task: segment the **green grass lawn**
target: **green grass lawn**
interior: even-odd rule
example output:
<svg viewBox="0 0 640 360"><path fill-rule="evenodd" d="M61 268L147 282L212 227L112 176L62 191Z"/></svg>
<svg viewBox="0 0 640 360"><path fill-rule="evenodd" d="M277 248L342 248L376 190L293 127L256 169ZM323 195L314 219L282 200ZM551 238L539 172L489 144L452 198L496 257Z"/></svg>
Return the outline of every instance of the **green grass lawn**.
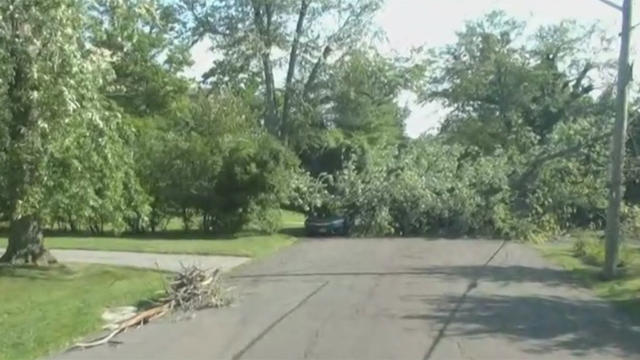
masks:
<svg viewBox="0 0 640 360"><path fill-rule="evenodd" d="M598 296L611 302L616 306L628 313L635 322L640 322L640 248L633 246L626 246L621 249L621 257L624 261L624 266L621 270L621 276L617 279L610 281L602 281L600 276L604 253L601 243L593 233L587 232L580 232L573 236L577 239L581 238L592 242L594 246L588 250L586 256L577 257L574 250L574 244L551 244L540 246L541 251L547 258L571 272L579 283L595 292Z"/></svg>
<svg viewBox="0 0 640 360"><path fill-rule="evenodd" d="M155 292L163 288L165 275L158 272L97 265L76 264L68 266L58 266L50 268L13 268L4 266L0 267L0 335L0 359L33 359L60 351L86 335L98 330L103 326L100 316L106 307L114 306L133 305L143 300L151 298Z"/></svg>
<svg viewBox="0 0 640 360"><path fill-rule="evenodd" d="M99 329L102 325L100 315L106 307L136 304L150 298L163 287L165 277L163 273L111 266L76 264L46 268L0 266L0 351L0 360L17 359L33 359L60 351L79 339ZM136 237L46 236L45 245L53 249L74 249L169 253L232 255L258 257L270 254L294 242L296 238L290 235L302 229L304 217L296 213L283 211L281 232L273 235L263 235L247 232L224 237L214 237L182 232L178 223L169 224L173 227L167 232ZM7 238L0 238L0 247L6 247Z"/></svg>
<svg viewBox="0 0 640 360"><path fill-rule="evenodd" d="M230 236L210 236L199 234L185 233L177 230L156 234L147 234L143 236L129 237L107 237L54 235L45 237L45 246L52 249L69 249L140 252L186 254L247 256L252 257L261 257L272 253L295 242L295 238L287 233L302 229L304 219L303 215L283 210L282 224L283 232L271 235L262 235L249 232L241 233ZM0 248L6 247L7 243L6 237L0 237Z"/></svg>
<svg viewBox="0 0 640 360"><path fill-rule="evenodd" d="M51 249L70 249L141 252L185 254L222 255L261 257L272 253L295 242L295 238L287 235L277 234L273 235L241 235L231 238L214 238L176 239L162 239L150 237L138 238L114 237L54 236L45 238L45 246ZM6 247L7 238L0 238L0 247Z"/></svg>
<svg viewBox="0 0 640 360"><path fill-rule="evenodd" d="M304 225L305 217L303 214L291 211L285 210L281 210L282 214L282 224L283 228L302 228Z"/></svg>

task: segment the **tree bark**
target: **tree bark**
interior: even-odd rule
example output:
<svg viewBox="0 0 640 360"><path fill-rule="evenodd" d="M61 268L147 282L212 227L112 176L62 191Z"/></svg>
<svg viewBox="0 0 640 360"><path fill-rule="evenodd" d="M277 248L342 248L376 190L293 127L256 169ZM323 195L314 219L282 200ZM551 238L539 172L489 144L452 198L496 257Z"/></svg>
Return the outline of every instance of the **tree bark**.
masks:
<svg viewBox="0 0 640 360"><path fill-rule="evenodd" d="M35 216L27 215L11 221L8 245L5 253L0 259L0 263L6 263L18 265L28 264L45 265L56 263L55 258L44 248L42 231L39 222Z"/></svg>
<svg viewBox="0 0 640 360"><path fill-rule="evenodd" d="M26 139L33 132L37 131L37 123L38 113L33 104L32 96L35 89L29 71L33 64L34 54L20 45L21 40L30 36L30 28L14 16L9 16L9 27L14 39L9 48L9 57L13 63L12 76L8 82L7 93L10 103L9 109L11 118L9 122L9 135L10 143L8 155L9 167L8 189L10 198L9 213L12 214L10 226L8 246L5 253L0 259L0 263L21 264L55 264L55 260L43 246L43 236L38 218L35 214L21 215L18 210L18 205L25 197L26 188L41 181L38 167L34 164L32 159L37 153Z"/></svg>
<svg viewBox="0 0 640 360"><path fill-rule="evenodd" d="M208 214L205 211L202 216L202 230L204 234L209 233L210 227Z"/></svg>
<svg viewBox="0 0 640 360"><path fill-rule="evenodd" d="M287 128L291 106L293 91L293 78L294 78L300 40L304 29L304 20L306 16L309 5L309 0L302 0L294 37L291 48L285 85L285 93L283 103L281 127L281 132L286 145L287 141L287 137L288 133Z"/></svg>
<svg viewBox="0 0 640 360"><path fill-rule="evenodd" d="M183 207L182 210L182 218L184 231L190 231L191 217L188 211L187 207Z"/></svg>
<svg viewBox="0 0 640 360"><path fill-rule="evenodd" d="M275 84L272 61L270 56L272 43L271 26L273 13L272 12L271 4L266 3L263 10L260 0L252 0L253 13L254 17L254 23L263 44L263 48L260 55L262 60L265 84L265 95L266 117L265 126L269 132L275 136L279 136L278 132L279 128L276 96L275 89Z"/></svg>
<svg viewBox="0 0 640 360"><path fill-rule="evenodd" d="M321 67L326 61L330 55L332 51L331 47L328 44L324 49L322 55L318 59L314 65L308 78L304 86L303 93L303 98L305 101L308 100L317 78Z"/></svg>
<svg viewBox="0 0 640 360"><path fill-rule="evenodd" d="M269 132L275 136L279 136L278 131L279 126L278 122L277 105L275 97L275 85L271 58L267 49L262 55L261 54L263 65L266 86L265 93L266 109L267 114L265 126Z"/></svg>

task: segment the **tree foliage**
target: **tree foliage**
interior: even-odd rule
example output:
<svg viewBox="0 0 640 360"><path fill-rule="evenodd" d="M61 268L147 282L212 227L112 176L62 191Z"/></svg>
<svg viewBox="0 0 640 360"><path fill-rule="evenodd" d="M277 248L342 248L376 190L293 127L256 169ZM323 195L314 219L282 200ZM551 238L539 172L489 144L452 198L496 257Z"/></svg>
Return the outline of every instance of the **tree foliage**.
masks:
<svg viewBox="0 0 640 360"><path fill-rule="evenodd" d="M371 159L355 156L340 170L326 177L322 188L314 190L326 199L319 210L344 214L351 221L353 232L366 235L447 233L461 234L478 233L536 240L578 226L599 227L603 225L603 211L606 201L607 141L612 117L611 94L607 89L596 94L597 81L606 81L608 61L597 62L582 50L592 44L606 48L608 41L601 42L598 30L568 22L542 27L528 34L523 24L497 12L469 23L454 44L431 50L427 53L428 78L422 95L424 99L441 101L450 111L439 134L393 145L375 152ZM356 108L367 96L345 102L348 109ZM349 122L349 112L345 112L341 118ZM344 93L340 99L349 99Z"/></svg>
<svg viewBox="0 0 640 360"><path fill-rule="evenodd" d="M12 224L9 260L42 255L41 227L102 232L108 229L140 232L162 230L171 219L180 218L186 230L229 233L244 229L276 231L278 209L286 207L315 215L345 215L356 235L486 234L535 240L574 227L601 227L606 196L607 141L613 116L611 60L593 53L606 54L610 41L599 29L568 21L532 29L498 11L467 24L452 44L402 57L385 55L376 48L380 33L373 20L382 0L91 0L10 0L0 4L0 140L0 217ZM449 110L439 133L411 139L405 135L405 121L410 111L399 101L407 91L415 91L423 101L441 103ZM628 144L627 204L639 202L637 124L634 119ZM214 60L199 84L182 75L192 63L190 48L201 40L210 45Z"/></svg>
<svg viewBox="0 0 640 360"><path fill-rule="evenodd" d="M177 98L185 94L190 84L176 74L192 64L188 42L184 34L185 30L180 18L179 9L174 5L158 0L97 0L89 7L90 25L89 40L92 45L103 50L107 54L115 76L106 85L104 89L105 95L119 105L130 115L141 117L157 114L168 111Z"/></svg>
<svg viewBox="0 0 640 360"><path fill-rule="evenodd" d="M231 1L183 0L182 5L189 22L194 24L192 32L196 40L206 38L220 55L214 62L213 67L202 78L213 86L227 86L249 88L258 84L263 95L264 125L270 133L286 141L291 134L289 130L293 108L302 103L314 92L323 69L332 55L340 56L349 49L358 46L373 35L372 18L381 5L381 0L350 0L346 1L328 0L317 1L303 0L235 0ZM276 79L279 70L286 75L282 86Z"/></svg>
<svg viewBox="0 0 640 360"><path fill-rule="evenodd" d="M477 21L470 22L460 34L456 43L435 51L431 60L434 64L429 86L424 93L425 98L440 100L452 110L444 122L442 132L451 134L461 141L477 146L489 153L497 148L514 148L525 151L536 145L543 144L558 124L574 122L581 118L604 115L594 99L596 71L606 66L608 61L597 61L588 53L581 52L582 48L599 41L601 34L596 28L583 28L572 22L565 22L540 28L531 36L525 35L525 26L500 12L494 12Z"/></svg>
<svg viewBox="0 0 640 360"><path fill-rule="evenodd" d="M298 166L295 157L261 128L256 120L256 115L242 99L228 92L207 94L198 92L190 95L186 109L164 119L150 118L140 127L144 136L139 139L138 162L142 181L153 200L150 227L155 230L172 217L182 217L186 227L190 227L194 213L201 216L200 226L203 231L234 232L259 217L257 213L264 210L278 208L285 200L289 187L286 180L287 174Z"/></svg>
<svg viewBox="0 0 640 360"><path fill-rule="evenodd" d="M9 248L3 259L10 261L35 261L43 254L38 227L42 221L55 219L63 213L85 222L108 221L117 225L122 223L124 212L138 188L137 180L131 170L132 161L131 152L126 143L130 135L129 130L101 95L100 89L111 74L103 52L83 42L81 30L86 28L86 10L81 2L70 0L43 1L15 1L3 2L0 6L2 21L0 29L0 102L6 105L0 123L5 135L0 151L5 159L2 172L8 196L4 213L10 218L12 228L32 228L32 234L26 237L17 230L10 236Z"/></svg>
<svg viewBox="0 0 640 360"><path fill-rule="evenodd" d="M373 149L398 145L405 141L405 128L404 123L409 111L399 103L398 98L402 91L411 88L414 82L413 76L419 77L418 69L401 59L385 57L374 51L361 50L348 53L340 60L327 67L327 72L323 81L319 83L317 91L299 111L292 126L297 136L290 139L290 146L298 152L308 170L315 174L323 172L333 173L341 168L345 159L353 156L364 157Z"/></svg>

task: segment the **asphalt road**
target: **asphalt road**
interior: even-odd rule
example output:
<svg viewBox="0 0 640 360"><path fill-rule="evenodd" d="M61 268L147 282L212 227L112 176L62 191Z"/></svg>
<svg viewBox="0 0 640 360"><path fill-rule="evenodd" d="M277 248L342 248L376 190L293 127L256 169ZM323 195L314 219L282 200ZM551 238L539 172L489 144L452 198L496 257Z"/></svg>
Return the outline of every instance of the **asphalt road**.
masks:
<svg viewBox="0 0 640 360"><path fill-rule="evenodd" d="M548 264L534 250L520 244L475 240L397 240L334 239L303 241L270 257L239 267L228 275L227 282L235 287L236 298L233 307L200 312L191 320L167 319L119 336L120 345L73 351L60 355L60 359L347 359L444 359L448 360L497 359L640 359L640 330L630 326L622 315L588 292L573 285L567 274Z"/></svg>

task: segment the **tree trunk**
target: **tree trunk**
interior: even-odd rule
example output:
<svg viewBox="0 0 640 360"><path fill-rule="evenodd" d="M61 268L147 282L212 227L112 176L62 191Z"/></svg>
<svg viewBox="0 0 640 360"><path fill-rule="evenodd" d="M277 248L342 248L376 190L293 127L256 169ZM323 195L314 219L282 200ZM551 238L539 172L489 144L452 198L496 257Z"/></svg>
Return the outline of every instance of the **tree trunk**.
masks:
<svg viewBox="0 0 640 360"><path fill-rule="evenodd" d="M267 114L265 124L266 129L275 136L279 136L279 124L273 67L272 61L270 56L272 44L272 39L271 28L273 16L273 9L269 2L264 3L257 0L252 0L251 3L253 10L253 21L262 42L261 58L263 66L265 85L265 105Z"/></svg>
<svg viewBox="0 0 640 360"><path fill-rule="evenodd" d="M189 213L188 214L188 209L185 207L183 207L182 210L182 216L183 228L186 232L190 231L191 217Z"/></svg>
<svg viewBox="0 0 640 360"><path fill-rule="evenodd" d="M47 265L56 263L55 258L44 248L42 231L38 220L33 216L24 216L11 221L8 246L5 253L0 259L0 263L7 263L19 265L26 264Z"/></svg>
<svg viewBox="0 0 640 360"><path fill-rule="evenodd" d="M266 86L265 91L265 100L267 113L265 125L268 132L277 137L279 136L279 128L280 126L278 118L277 105L275 93L275 83L272 64L269 52L266 49L262 56L265 81Z"/></svg>
<svg viewBox="0 0 640 360"><path fill-rule="evenodd" d="M71 214L67 215L67 225L69 226L69 230L74 233L77 232L77 228L74 220L72 216L70 215Z"/></svg>
<svg viewBox="0 0 640 360"><path fill-rule="evenodd" d="M0 257L0 263L21 264L55 264L55 260L43 246L43 236L38 218L34 214L15 216L17 205L24 199L26 190L31 186L41 185L41 175L38 168L39 152L32 139L39 139L38 113L34 105L33 94L38 90L33 81L32 72L35 54L21 44L31 37L31 27L21 19L15 15L19 12L10 11L7 20L8 30L13 39L9 46L9 61L14 62L6 90L9 101L9 150L8 154L9 176L7 183L10 199L8 212L12 215L11 219L8 244L5 254Z"/></svg>
<svg viewBox="0 0 640 360"><path fill-rule="evenodd" d="M308 78L304 86L303 93L303 98L306 102L308 100L311 93L313 87L318 76L321 66L326 62L332 51L331 47L328 44L323 51L322 55L319 58L314 65Z"/></svg>
<svg viewBox="0 0 640 360"><path fill-rule="evenodd" d="M206 234L209 230L208 217L206 212L204 212L202 216L202 232Z"/></svg>
<svg viewBox="0 0 640 360"><path fill-rule="evenodd" d="M293 79L295 75L295 71L298 53L298 49L304 28L304 21L309 5L309 0L302 0L297 23L296 30L292 44L290 54L288 68L285 85L285 92L282 113L282 118L280 126L281 128L281 135L283 138L286 145L288 141L288 122L291 109L293 92Z"/></svg>

